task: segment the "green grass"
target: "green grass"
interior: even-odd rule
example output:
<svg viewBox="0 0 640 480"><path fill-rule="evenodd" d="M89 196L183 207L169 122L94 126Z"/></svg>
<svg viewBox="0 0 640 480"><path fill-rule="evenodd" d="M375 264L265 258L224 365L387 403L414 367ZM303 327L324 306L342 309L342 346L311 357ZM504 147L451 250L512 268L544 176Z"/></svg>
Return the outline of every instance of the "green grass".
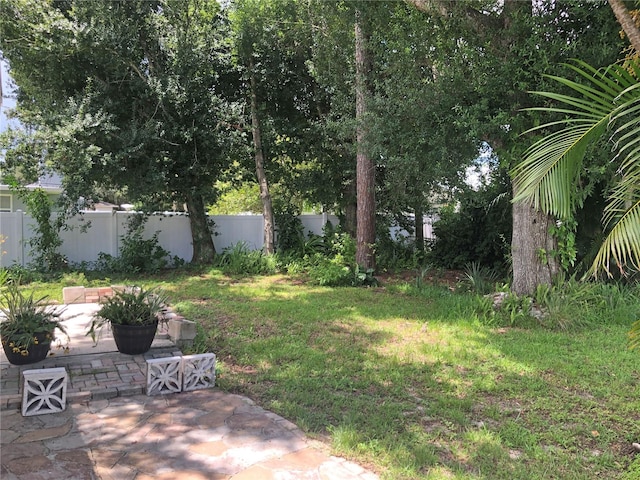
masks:
<svg viewBox="0 0 640 480"><path fill-rule="evenodd" d="M445 287L335 288L312 286L286 276L230 278L215 270L186 270L130 281L148 286L160 285L167 290L174 307L198 325L197 351L215 351L220 362L218 382L221 389L245 395L297 424L309 434L329 443L335 452L375 469L385 479L633 479L638 469L630 444L640 441L640 353L625 349L631 317L640 313L640 304L626 305L603 324L591 323L567 330L552 330L533 325L526 328L489 326L477 320L473 295L454 293ZM61 284L37 285L51 292ZM571 314L588 318L577 306Z"/></svg>

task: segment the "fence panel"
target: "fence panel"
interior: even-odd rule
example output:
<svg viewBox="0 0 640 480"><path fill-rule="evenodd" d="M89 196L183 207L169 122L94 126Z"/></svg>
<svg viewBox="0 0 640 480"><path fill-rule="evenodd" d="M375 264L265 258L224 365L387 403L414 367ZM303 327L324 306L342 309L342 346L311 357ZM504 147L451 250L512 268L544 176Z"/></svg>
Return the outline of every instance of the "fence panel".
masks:
<svg viewBox="0 0 640 480"><path fill-rule="evenodd" d="M37 224L31 217L18 210L15 212L4 212L0 213L0 235L4 241L0 248L0 266L7 267L15 264L22 265L26 265L33 260L29 243Z"/></svg>
<svg viewBox="0 0 640 480"><path fill-rule="evenodd" d="M86 212L68 220L68 228L59 233L63 242L60 251L72 263L95 262L103 252L117 257L123 236L127 233L127 222L136 212ZM239 242L245 242L249 249L262 249L264 242L264 220L262 215L219 215L210 217L215 224L213 239L217 253ZM187 261L191 259L193 250L189 219L185 214L164 213L150 216L145 226L143 237L149 240L157 231L159 245L171 254ZM19 211L14 213L0 212L0 233L4 242L0 247L0 251L5 253L0 256L0 266L9 266L13 264L27 265L31 261L30 248L27 242L32 235L35 223L31 217ZM306 230L321 234L324 223L328 217L334 224L338 223L337 217L322 215L304 215L300 217Z"/></svg>
<svg viewBox="0 0 640 480"><path fill-rule="evenodd" d="M60 232L60 236L63 241L60 251L71 263L90 262L95 262L101 252L117 256L118 250L118 220L112 212L86 212L81 215L71 218L66 222L69 228Z"/></svg>
<svg viewBox="0 0 640 480"><path fill-rule="evenodd" d="M264 220L262 215L215 215L210 217L215 224L213 238L216 252L221 253L224 249L233 245L239 242L245 242L250 249L255 250L261 249L264 244Z"/></svg>
<svg viewBox="0 0 640 480"><path fill-rule="evenodd" d="M127 233L127 222L136 213L132 212L86 212L69 220L68 224L71 228L60 233L63 242L60 252L68 258L71 263L95 262L101 252L115 256L119 254L122 237ZM32 218L19 210L18 212L0 212L0 253L0 266L6 267L13 264L26 265L31 261L30 249L28 242L33 235L35 224ZM218 253L239 242L245 242L250 249L259 250L264 244L264 220L262 215L215 215L210 217L215 224L213 242ZM193 253L189 217L183 214L165 213L150 216L145 226L144 238L151 238L157 231L159 245L170 253L186 261L190 260ZM320 236L327 221L336 226L340 224L338 216L325 214L318 215L300 215L305 234L311 232ZM423 227L425 238L433 238L433 223L438 217L426 216ZM392 238L409 235L398 227L392 229ZM80 230L82 225L89 225L85 232Z"/></svg>
<svg viewBox="0 0 640 480"><path fill-rule="evenodd" d="M176 256L186 261L190 261L193 254L193 248L189 217L184 214L165 213L151 216L145 226L145 236L150 239L157 231L159 245L166 250L173 256ZM123 217L130 218L131 212L118 212L118 215Z"/></svg>
<svg viewBox="0 0 640 480"><path fill-rule="evenodd" d="M72 263L95 262L101 252L116 256L119 252L122 236L127 233L127 222L135 212L86 212L68 220L69 229L61 231L62 246L60 250ZM14 213L0 212L0 233L3 242L0 246L0 265L5 267L14 264L26 265L31 261L30 248L27 241L33 234L34 220L23 212L19 211ZM245 242L250 249L261 249L263 245L264 220L262 215L217 215L209 217L215 222L213 241L218 253L239 242ZM144 231L144 238L150 238L157 232L160 246L172 254L187 261L191 260L193 249L188 215L165 213L150 216ZM328 220L335 226L339 225L339 220L335 215L321 214L319 215L304 215L300 217L305 233L322 234L324 226ZM425 222L425 238L432 236L430 222ZM88 226L83 232L82 226Z"/></svg>
<svg viewBox="0 0 640 480"><path fill-rule="evenodd" d="M14 212L10 213L0 213L0 266L5 267L15 263L22 264L24 255L22 242L23 220L22 212Z"/></svg>
<svg viewBox="0 0 640 480"><path fill-rule="evenodd" d="M316 235L323 235L323 229L328 220L335 227L339 225L339 221L338 217L334 215L330 215L325 213L326 214L317 214L319 215L312 214L302 215L299 217L302 223L304 230L305 236L310 232Z"/></svg>

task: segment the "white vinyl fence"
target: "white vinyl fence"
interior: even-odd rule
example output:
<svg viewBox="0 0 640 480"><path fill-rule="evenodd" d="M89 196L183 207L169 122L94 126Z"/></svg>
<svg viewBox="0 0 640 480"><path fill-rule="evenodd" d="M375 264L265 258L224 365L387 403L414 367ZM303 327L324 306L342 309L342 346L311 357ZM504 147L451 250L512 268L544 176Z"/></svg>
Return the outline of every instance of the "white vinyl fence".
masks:
<svg viewBox="0 0 640 480"><path fill-rule="evenodd" d="M71 263L92 262L96 261L101 251L116 257L120 249L121 237L127 233L126 225L133 212L86 212L69 220L67 225L72 228L61 231L62 246L60 251ZM32 258L28 241L32 237L35 224L34 220L23 212L0 212L0 266L27 265ZM262 215L217 215L210 217L215 224L213 239L217 253L239 242L245 242L249 248L257 250L263 247L264 220ZM150 239L157 231L159 244L172 255L188 261L192 258L192 245L189 218L183 214L166 213L151 215L145 226L145 236ZM329 220L335 227L340 223L335 215L321 214L300 216L305 233L322 234L323 227ZM81 231L80 227L89 225L85 232Z"/></svg>

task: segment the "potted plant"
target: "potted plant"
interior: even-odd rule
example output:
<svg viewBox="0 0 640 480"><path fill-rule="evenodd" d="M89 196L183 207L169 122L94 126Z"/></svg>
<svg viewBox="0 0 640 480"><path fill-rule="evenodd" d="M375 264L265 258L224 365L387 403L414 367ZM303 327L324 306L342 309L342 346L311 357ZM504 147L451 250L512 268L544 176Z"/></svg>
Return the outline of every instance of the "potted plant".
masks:
<svg viewBox="0 0 640 480"><path fill-rule="evenodd" d="M15 365L23 365L37 362L46 358L50 350L51 344L55 337L56 328L66 335L66 330L59 320L64 309L56 308L47 302L48 295L36 299L33 292L28 295L23 294L15 284L10 284L2 293L0 299L0 311L3 317L0 321L0 336L3 349L9 362Z"/></svg>
<svg viewBox="0 0 640 480"><path fill-rule="evenodd" d="M166 295L158 289L146 289L138 287L128 287L121 290L116 291L113 296L106 299L94 317L87 335L91 335L92 339L97 342L97 332L106 325L110 325L117 348L122 353L133 355L141 354L147 352L150 348L156 333L159 322L165 320L164 316L166 301Z"/></svg>

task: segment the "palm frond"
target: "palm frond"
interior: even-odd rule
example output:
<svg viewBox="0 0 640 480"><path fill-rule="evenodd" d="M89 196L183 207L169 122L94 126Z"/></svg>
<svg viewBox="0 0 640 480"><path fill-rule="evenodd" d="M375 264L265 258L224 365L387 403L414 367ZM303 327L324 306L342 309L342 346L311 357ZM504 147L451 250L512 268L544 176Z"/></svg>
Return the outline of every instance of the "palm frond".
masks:
<svg viewBox="0 0 640 480"><path fill-rule="evenodd" d="M640 157L638 153L640 149L640 83L636 83L623 91L616 100L619 104L612 116L612 123L619 125L614 132L613 137L615 139L617 150L619 155L625 154L626 156L621 165L621 170L627 169L630 165L640 162Z"/></svg>
<svg viewBox="0 0 640 480"><path fill-rule="evenodd" d="M536 208L561 218L566 218L570 216L574 206L573 201L576 184L579 178L583 159L588 146L603 135L610 121L610 115L604 115L598 121L582 118L574 121L576 124L556 132L538 141L525 152L525 158L513 171L513 180L517 194L513 201L530 201Z"/></svg>
<svg viewBox="0 0 640 480"><path fill-rule="evenodd" d="M592 275L602 268L610 276L613 265L622 271L629 265L636 269L640 269L640 115L640 85L635 78L636 83L625 88L616 99L619 104L612 115L612 124L618 125L612 136L619 157L622 157L618 171L620 178L613 189L603 215L603 224L611 229L592 265L591 271Z"/></svg>
<svg viewBox="0 0 640 480"><path fill-rule="evenodd" d="M590 270L591 275L595 275L598 271L603 270L610 276L612 276L614 268L623 273L626 267L630 265L636 270L640 270L640 197L628 208L620 210L614 206L619 205L620 199L616 199L614 203L608 205L605 213L613 227L606 237L597 254Z"/></svg>
<svg viewBox="0 0 640 480"><path fill-rule="evenodd" d="M550 107L536 107L529 110L566 114L566 119L546 123L528 130L525 134L548 129L561 125L565 127L548 135L534 143L525 153L524 159L512 172L516 194L513 201L529 201L536 208L561 218L569 218L575 207L575 191L582 167L582 163L588 146L601 137L610 126L616 107L616 100L629 84L621 85L622 72L612 67L603 71L597 70L583 62L576 61L576 65L567 66L587 80L587 84L581 84L565 78L554 76L548 77L574 91L577 95L568 95L551 92L533 92L554 101L562 105Z"/></svg>
<svg viewBox="0 0 640 480"><path fill-rule="evenodd" d="M591 267L592 275L601 269L611 275L614 267L622 271L628 268L640 269L640 63L637 59L625 65L615 65L599 70L579 61L567 66L585 80L584 84L560 77L549 77L573 91L572 96L549 92L534 92L559 104L552 107L538 107L530 110L566 115L565 119L553 121L529 130L525 133L562 127L534 143L525 153L523 162L512 171L516 194L513 201L529 201L538 209L562 218L572 215L575 205L574 197L585 153L589 145L610 131L616 157L619 178L609 197L603 220L609 231Z"/></svg>

